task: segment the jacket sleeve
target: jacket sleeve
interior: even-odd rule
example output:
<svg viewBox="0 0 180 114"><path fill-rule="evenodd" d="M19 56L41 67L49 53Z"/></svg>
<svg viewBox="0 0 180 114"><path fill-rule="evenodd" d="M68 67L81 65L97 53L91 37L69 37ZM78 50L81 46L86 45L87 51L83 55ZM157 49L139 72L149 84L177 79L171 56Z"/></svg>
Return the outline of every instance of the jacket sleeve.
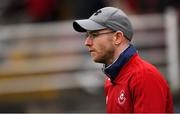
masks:
<svg viewBox="0 0 180 114"><path fill-rule="evenodd" d="M172 101L171 96L169 91L168 86L164 79L160 76L159 75L161 74L153 73L146 73L142 72L137 74L136 75L134 79L132 79L131 84L132 98L134 106L134 112L144 112L142 113L149 112L147 113L154 112L158 113L167 112L173 112L172 109ZM171 104L168 104L169 103ZM168 106L169 105L171 106Z"/></svg>

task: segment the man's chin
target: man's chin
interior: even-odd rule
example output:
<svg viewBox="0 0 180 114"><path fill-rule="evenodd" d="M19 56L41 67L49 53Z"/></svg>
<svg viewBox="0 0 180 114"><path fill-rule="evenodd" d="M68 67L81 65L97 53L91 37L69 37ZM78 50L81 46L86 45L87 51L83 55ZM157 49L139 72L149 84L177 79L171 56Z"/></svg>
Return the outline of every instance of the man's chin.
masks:
<svg viewBox="0 0 180 114"><path fill-rule="evenodd" d="M96 63L104 63L102 60L93 58L93 61Z"/></svg>

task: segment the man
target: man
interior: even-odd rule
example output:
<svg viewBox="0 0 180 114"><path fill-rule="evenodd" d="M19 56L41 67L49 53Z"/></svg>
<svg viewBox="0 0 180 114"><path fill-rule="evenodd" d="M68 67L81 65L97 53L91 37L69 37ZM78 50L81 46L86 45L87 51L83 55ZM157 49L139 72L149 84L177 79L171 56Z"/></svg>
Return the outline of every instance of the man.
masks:
<svg viewBox="0 0 180 114"><path fill-rule="evenodd" d="M154 66L147 62L141 59L133 45L130 42L133 35L133 31L132 26L126 14L121 10L116 8L110 7L106 7L99 10L92 15L89 19L77 20L73 22L73 26L76 31L81 32L86 32L87 34L85 44L88 48L93 60L97 62L105 64L103 70L107 77L105 84L107 111L108 113L139 112L159 112L166 113L173 112L173 105L171 93L167 83L163 77L160 73Z"/></svg>

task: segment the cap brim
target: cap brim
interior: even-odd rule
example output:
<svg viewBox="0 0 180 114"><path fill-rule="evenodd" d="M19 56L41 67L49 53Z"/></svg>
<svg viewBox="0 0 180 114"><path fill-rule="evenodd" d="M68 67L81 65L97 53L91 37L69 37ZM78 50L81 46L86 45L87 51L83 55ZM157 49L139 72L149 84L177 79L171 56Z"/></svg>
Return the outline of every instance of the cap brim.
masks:
<svg viewBox="0 0 180 114"><path fill-rule="evenodd" d="M108 27L105 27L97 23L96 22L89 19L86 19L82 20L77 20L73 22L73 27L76 31L80 32L93 31L99 30L107 28Z"/></svg>

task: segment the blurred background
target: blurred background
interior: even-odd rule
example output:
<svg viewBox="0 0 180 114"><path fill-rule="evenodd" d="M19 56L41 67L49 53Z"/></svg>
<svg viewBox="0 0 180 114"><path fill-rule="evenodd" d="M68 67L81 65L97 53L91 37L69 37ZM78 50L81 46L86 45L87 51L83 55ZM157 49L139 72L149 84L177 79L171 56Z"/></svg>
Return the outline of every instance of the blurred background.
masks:
<svg viewBox="0 0 180 114"><path fill-rule="evenodd" d="M105 77L101 70L102 65L93 62L84 45L84 41L83 34L80 34L74 31L72 27L72 21L75 19L82 19L87 18L92 15L93 12L105 6L111 6L118 7L125 11L128 15L133 24L134 32L135 30L134 37L132 42L138 50L139 54L146 60L157 66L169 84L174 98L174 112L180 112L180 57L180 8L180 4L178 0L1 0L0 9L0 112L20 112L29 113L40 112L47 113L64 112L73 112L77 113L82 112L101 113L106 112L104 90L103 86Z"/></svg>

